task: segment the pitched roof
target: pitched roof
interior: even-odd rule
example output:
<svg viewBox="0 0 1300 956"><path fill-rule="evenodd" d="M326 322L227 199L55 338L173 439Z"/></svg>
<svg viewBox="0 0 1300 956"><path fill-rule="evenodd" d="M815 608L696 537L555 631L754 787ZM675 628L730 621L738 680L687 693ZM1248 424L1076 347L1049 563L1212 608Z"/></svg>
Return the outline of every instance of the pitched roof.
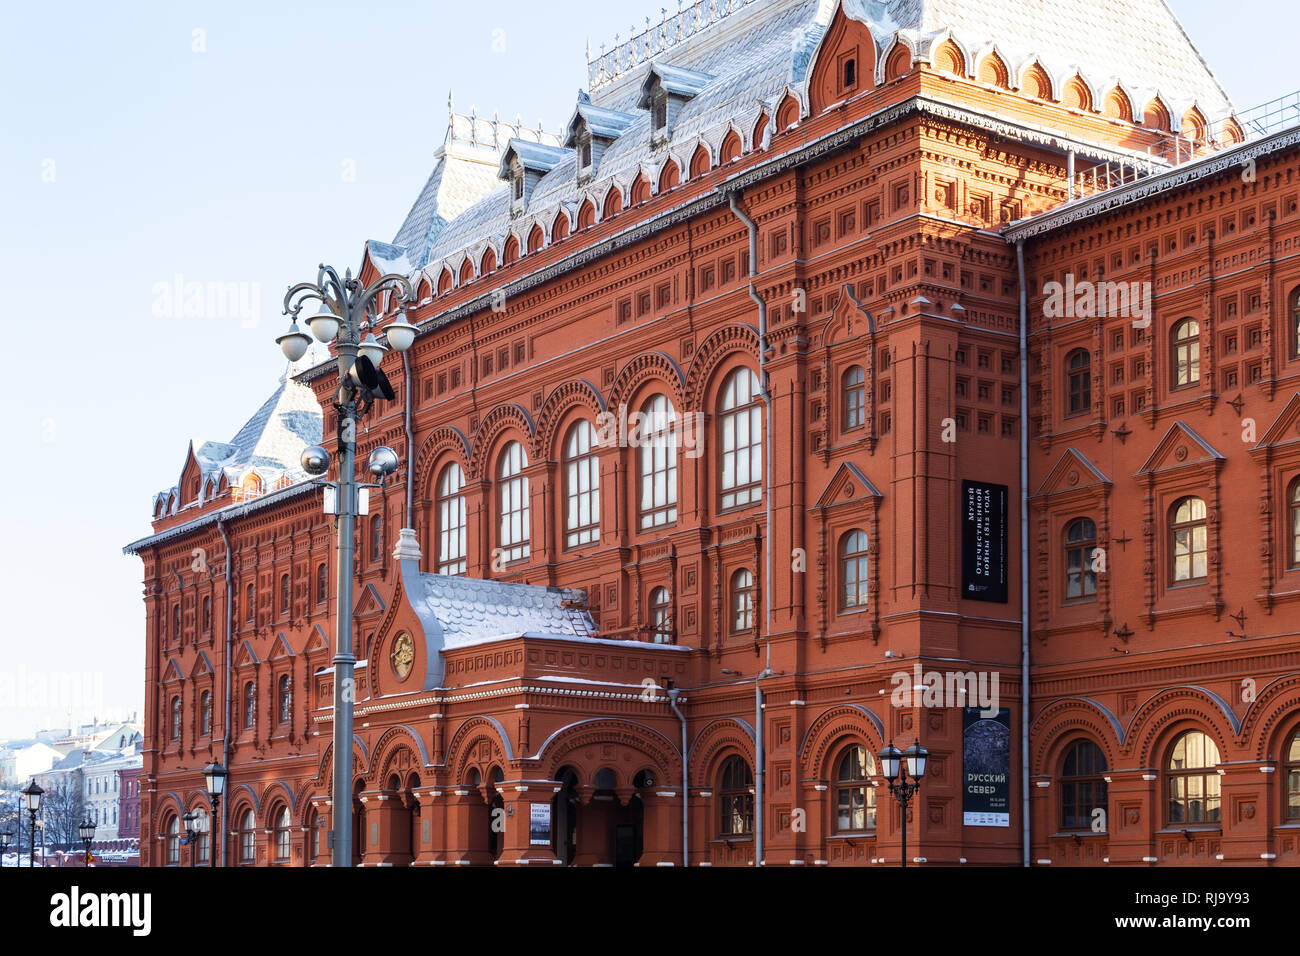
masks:
<svg viewBox="0 0 1300 956"><path fill-rule="evenodd" d="M408 596L409 603L421 618L427 634L432 626L442 634L442 648L453 648L499 639L523 636L581 638L596 630L594 623L585 610L565 608L564 604L570 592L560 588L424 573L419 573L417 586Z"/></svg>

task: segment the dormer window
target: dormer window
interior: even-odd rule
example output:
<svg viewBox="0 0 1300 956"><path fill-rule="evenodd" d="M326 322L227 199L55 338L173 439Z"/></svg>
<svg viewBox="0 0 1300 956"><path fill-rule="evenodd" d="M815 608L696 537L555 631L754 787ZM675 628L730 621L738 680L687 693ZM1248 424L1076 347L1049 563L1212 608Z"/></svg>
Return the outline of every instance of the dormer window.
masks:
<svg viewBox="0 0 1300 956"><path fill-rule="evenodd" d="M654 131L657 136L665 133L667 124L667 96L661 96L656 99L653 108L653 125Z"/></svg>
<svg viewBox="0 0 1300 956"><path fill-rule="evenodd" d="M592 146L590 138L582 140L580 148L580 159L581 167L585 170L591 166L592 160Z"/></svg>
<svg viewBox="0 0 1300 956"><path fill-rule="evenodd" d="M524 177L521 169L512 170L513 190L513 197L515 201L522 201L524 194Z"/></svg>

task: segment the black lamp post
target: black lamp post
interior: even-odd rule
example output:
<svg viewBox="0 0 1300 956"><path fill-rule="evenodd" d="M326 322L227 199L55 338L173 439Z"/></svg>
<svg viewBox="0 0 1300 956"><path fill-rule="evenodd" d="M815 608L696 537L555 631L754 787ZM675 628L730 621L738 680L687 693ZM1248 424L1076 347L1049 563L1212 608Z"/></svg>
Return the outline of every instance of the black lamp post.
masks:
<svg viewBox="0 0 1300 956"><path fill-rule="evenodd" d="M25 798L30 818L30 866L35 867L35 839L36 817L39 811L44 790L32 779L28 786L21 791Z"/></svg>
<svg viewBox="0 0 1300 956"><path fill-rule="evenodd" d="M91 856L90 849L96 828L96 824L92 820L88 819L79 826L80 837L85 846L85 855L84 862L87 867L91 864Z"/></svg>
<svg viewBox="0 0 1300 956"><path fill-rule="evenodd" d="M203 768L205 782L213 807L212 815L214 832L213 849L210 855L210 866L216 867L217 849L215 835L217 823L221 818L219 808L228 773L225 767L214 760ZM222 837L221 844L221 851L224 855L224 827L220 831Z"/></svg>
<svg viewBox="0 0 1300 956"><path fill-rule="evenodd" d="M902 811L902 868L907 866L907 807L917 790L924 775L929 753L917 740L907 750L901 752L891 743L878 754L883 774L887 779L890 793L895 797Z"/></svg>
<svg viewBox="0 0 1300 956"><path fill-rule="evenodd" d="M3 866L3 857L11 843L13 836L12 831L8 830L0 831L0 866Z"/></svg>
<svg viewBox="0 0 1300 956"><path fill-rule="evenodd" d="M194 864L194 859L197 853L197 841L198 831L196 823L197 815L191 811L186 813L182 817L186 834L185 843L189 848L190 864L192 868Z"/></svg>

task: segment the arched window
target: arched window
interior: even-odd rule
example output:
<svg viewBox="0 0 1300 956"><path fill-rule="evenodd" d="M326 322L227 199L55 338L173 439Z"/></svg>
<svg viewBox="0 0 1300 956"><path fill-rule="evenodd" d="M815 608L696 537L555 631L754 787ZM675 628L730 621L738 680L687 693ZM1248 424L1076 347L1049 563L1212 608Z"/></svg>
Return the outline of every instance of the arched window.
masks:
<svg viewBox="0 0 1300 956"><path fill-rule="evenodd" d="M1067 525L1065 533L1065 600L1081 599L1096 596L1096 573L1093 569L1092 555L1096 547L1096 526L1087 517L1075 519Z"/></svg>
<svg viewBox="0 0 1300 956"><path fill-rule="evenodd" d="M327 600L328 586L328 573L326 563L322 562L317 566L316 585L316 604L325 604Z"/></svg>
<svg viewBox="0 0 1300 956"><path fill-rule="evenodd" d="M372 515L370 522L370 561L375 562L381 561L383 549L383 528L382 515Z"/></svg>
<svg viewBox="0 0 1300 956"><path fill-rule="evenodd" d="M212 731L212 693L208 689L202 692L200 699L200 736L210 736Z"/></svg>
<svg viewBox="0 0 1300 956"><path fill-rule="evenodd" d="M843 536L840 545L840 575L841 610L849 610L867 607L869 598L868 583L869 555L869 545L868 538L864 530L854 529Z"/></svg>
<svg viewBox="0 0 1300 956"><path fill-rule="evenodd" d="M1178 501L1171 510L1170 531L1170 541L1172 564L1172 579L1174 583L1207 578L1207 538L1206 506L1202 499L1195 497L1186 497Z"/></svg>
<svg viewBox="0 0 1300 956"><path fill-rule="evenodd" d="M1300 287L1292 293L1291 302L1290 330L1291 334L1291 356L1300 358Z"/></svg>
<svg viewBox="0 0 1300 956"><path fill-rule="evenodd" d="M280 581L280 614L287 614L290 608L291 592L290 578L288 574L282 574Z"/></svg>
<svg viewBox="0 0 1300 956"><path fill-rule="evenodd" d="M1289 821L1300 821L1300 729L1297 729L1292 735L1284 756L1285 818Z"/></svg>
<svg viewBox="0 0 1300 956"><path fill-rule="evenodd" d="M721 811L720 828L722 836L751 836L753 831L753 774L747 762L738 755L733 755L723 764L719 797Z"/></svg>
<svg viewBox="0 0 1300 956"><path fill-rule="evenodd" d="M308 833L306 844L307 861L308 865L315 865L321 853L320 839L322 828L320 815L313 808L309 814Z"/></svg>
<svg viewBox="0 0 1300 956"><path fill-rule="evenodd" d="M851 430L862 426L865 422L865 374L861 366L850 366L843 376L844 430Z"/></svg>
<svg viewBox="0 0 1300 956"><path fill-rule="evenodd" d="M246 586L246 619L248 623L253 623L255 619L255 585L251 583Z"/></svg>
<svg viewBox="0 0 1300 956"><path fill-rule="evenodd" d="M175 814L170 814L165 830L165 841L166 865L176 867L179 863L179 856L180 834L181 829L179 817Z"/></svg>
<svg viewBox="0 0 1300 956"><path fill-rule="evenodd" d="M1167 824L1213 823L1220 821L1220 778L1215 768L1220 761L1220 755L1217 745L1208 735L1199 731L1190 731L1183 734L1174 742L1166 768Z"/></svg>
<svg viewBox="0 0 1300 956"><path fill-rule="evenodd" d="M599 537L599 462L593 450L597 443L595 431L590 422L583 420L578 422L569 430L564 449L565 494L567 503L565 526L567 548L596 542Z"/></svg>
<svg viewBox="0 0 1300 956"><path fill-rule="evenodd" d="M665 395L656 395L641 412L640 445L640 476L641 492L639 501L640 525L642 530L674 523L677 518L677 482L678 418L672 404Z"/></svg>
<svg viewBox="0 0 1300 956"><path fill-rule="evenodd" d="M731 584L732 633L738 633L753 629L755 625L754 598L754 580L750 570L741 568L732 575Z"/></svg>
<svg viewBox="0 0 1300 956"><path fill-rule="evenodd" d="M277 691L277 705L278 723L284 724L290 721L292 697L290 675L284 674L279 677Z"/></svg>
<svg viewBox="0 0 1300 956"><path fill-rule="evenodd" d="M290 856L290 812L288 806L282 806L275 819L274 832L275 857L277 861L288 861Z"/></svg>
<svg viewBox="0 0 1300 956"><path fill-rule="evenodd" d="M671 601L669 591L663 587L658 587L651 592L649 601L650 609L650 626L652 634L652 640L657 643L672 643L672 635Z"/></svg>
<svg viewBox="0 0 1300 956"><path fill-rule="evenodd" d="M1061 773L1061 828L1067 830L1091 830L1094 809L1101 808L1108 813L1108 791L1104 775L1108 769L1105 757L1100 747L1091 740L1082 739L1075 742L1066 753Z"/></svg>
<svg viewBox="0 0 1300 956"><path fill-rule="evenodd" d="M500 525L499 542L502 559L508 563L528 558L530 529L529 520L528 479L522 474L528 463L523 447L519 442L511 442L506 447L500 460L499 472L499 503Z"/></svg>
<svg viewBox="0 0 1300 956"><path fill-rule="evenodd" d="M1200 373L1199 350L1199 324L1195 319L1187 318L1173 326L1171 337L1172 367L1172 380L1171 387L1176 389L1193 385L1199 381Z"/></svg>
<svg viewBox="0 0 1300 956"><path fill-rule="evenodd" d="M1066 417L1071 417L1087 413L1091 407L1091 390L1090 359L1086 349L1076 349L1069 354L1066 361L1067 383L1067 404Z"/></svg>
<svg viewBox="0 0 1300 956"><path fill-rule="evenodd" d="M757 376L748 368L740 368L730 374L723 386L719 425L722 440L721 479L721 508L725 509L747 505L760 501L762 493L762 414Z"/></svg>
<svg viewBox="0 0 1300 956"><path fill-rule="evenodd" d="M171 740L175 741L179 740L180 734L181 710L181 702L179 696L172 696L170 703L170 725L169 736Z"/></svg>
<svg viewBox="0 0 1300 956"><path fill-rule="evenodd" d="M241 817L238 837L239 841L239 863L244 864L252 864L255 859L256 837L256 825L253 809L247 809Z"/></svg>
<svg viewBox="0 0 1300 956"><path fill-rule="evenodd" d="M436 572L445 575L457 575L466 573L467 533L466 503L462 492L464 485L464 474L459 464L453 461L443 468L437 485L437 539Z"/></svg>
<svg viewBox="0 0 1300 956"><path fill-rule="evenodd" d="M181 641L181 609L179 604L172 605L172 639L176 641Z"/></svg>
<svg viewBox="0 0 1300 956"><path fill-rule="evenodd" d="M518 260L520 248L518 238L512 235L506 241L503 252L503 264L508 265Z"/></svg>
<svg viewBox="0 0 1300 956"><path fill-rule="evenodd" d="M876 793L868 778L875 773L874 758L863 746L855 745L844 752L838 763L835 780L836 833L849 833L875 830L876 820Z"/></svg>
<svg viewBox="0 0 1300 956"><path fill-rule="evenodd" d="M1291 484L1288 501L1289 535L1291 545L1288 564L1290 568L1300 568L1300 478L1296 478Z"/></svg>
<svg viewBox="0 0 1300 956"><path fill-rule="evenodd" d="M202 601L201 608L201 631L205 634L210 633L211 627L211 600L210 596L205 596Z"/></svg>
<svg viewBox="0 0 1300 956"><path fill-rule="evenodd" d="M244 684L244 729L250 729L254 728L256 709L255 685L251 681Z"/></svg>

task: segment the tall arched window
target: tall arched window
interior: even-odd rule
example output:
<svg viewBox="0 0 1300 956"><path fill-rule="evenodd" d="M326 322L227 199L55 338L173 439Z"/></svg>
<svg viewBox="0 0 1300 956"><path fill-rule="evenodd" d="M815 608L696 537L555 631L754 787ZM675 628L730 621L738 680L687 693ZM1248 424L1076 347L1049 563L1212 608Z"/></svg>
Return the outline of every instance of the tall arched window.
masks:
<svg viewBox="0 0 1300 956"><path fill-rule="evenodd" d="M1300 358L1300 287L1291 294L1291 319L1290 323L1291 341L1291 356Z"/></svg>
<svg viewBox="0 0 1300 956"><path fill-rule="evenodd" d="M753 774L747 762L740 755L732 755L723 765L719 790L720 815L720 831L723 836L750 836L753 831Z"/></svg>
<svg viewBox="0 0 1300 956"><path fill-rule="evenodd" d="M212 731L212 693L208 690L204 690L201 695L200 700L200 736L210 736Z"/></svg>
<svg viewBox="0 0 1300 956"><path fill-rule="evenodd" d="M643 530L673 523L677 518L677 456L678 442L677 427L678 417L669 399L663 395L656 395L643 409L639 434L640 450L640 474L641 492L639 502L640 526Z"/></svg>
<svg viewBox="0 0 1300 956"><path fill-rule="evenodd" d="M597 444L595 430L590 422L583 420L578 422L569 430L564 449L564 465L566 506L566 547L574 547L595 542L599 537L599 461L593 449Z"/></svg>
<svg viewBox="0 0 1300 956"><path fill-rule="evenodd" d="M1291 484L1288 500L1289 536L1290 542L1288 566L1292 568L1300 568L1300 478L1296 478Z"/></svg>
<svg viewBox="0 0 1300 956"><path fill-rule="evenodd" d="M277 689L277 705L278 723L284 724L289 722L291 714L291 700L292 696L290 675L286 674L280 676Z"/></svg>
<svg viewBox="0 0 1300 956"><path fill-rule="evenodd" d="M316 585L316 604L325 604L327 600L328 590L328 573L326 564L323 562L317 566Z"/></svg>
<svg viewBox="0 0 1300 956"><path fill-rule="evenodd" d="M1220 755L1217 745L1208 735L1199 731L1190 731L1183 734L1174 742L1166 768L1167 823L1174 824L1219 822L1220 818L1220 778L1215 768L1220 761Z"/></svg>
<svg viewBox="0 0 1300 956"><path fill-rule="evenodd" d="M181 609L179 604L172 605L172 639L178 642L181 640Z"/></svg>
<svg viewBox="0 0 1300 956"><path fill-rule="evenodd" d="M252 729L255 721L256 708L255 687L254 683L250 681L244 684L244 729Z"/></svg>
<svg viewBox="0 0 1300 956"><path fill-rule="evenodd" d="M275 857L277 861L288 861L290 856L290 812L288 806L282 806L275 817L274 834Z"/></svg>
<svg viewBox="0 0 1300 956"><path fill-rule="evenodd" d="M843 536L840 545L840 610L851 610L866 607L869 599L868 580L869 558L869 545L866 533L862 530L854 529Z"/></svg>
<svg viewBox="0 0 1300 956"><path fill-rule="evenodd" d="M1061 828L1067 830L1091 830L1094 809L1100 808L1108 812L1108 798L1107 785L1104 776L1108 768L1106 759L1100 747L1091 740L1081 739L1073 744L1067 752L1062 766L1060 790L1061 794Z"/></svg>
<svg viewBox="0 0 1300 956"><path fill-rule="evenodd" d="M1208 557L1206 509L1204 501L1196 496L1178 500L1171 511L1170 528L1170 542L1172 562L1172 581L1176 583L1206 578Z"/></svg>
<svg viewBox="0 0 1300 956"><path fill-rule="evenodd" d="M849 368L843 375L844 430L856 429L865 423L865 372L861 367L856 365Z"/></svg>
<svg viewBox="0 0 1300 956"><path fill-rule="evenodd" d="M280 581L280 614L287 614L290 608L291 594L291 589L290 578L288 574L282 574Z"/></svg>
<svg viewBox="0 0 1300 956"><path fill-rule="evenodd" d="M172 696L170 706L170 739L174 741L179 740L180 734L181 712L181 702L179 696Z"/></svg>
<svg viewBox="0 0 1300 956"><path fill-rule="evenodd" d="M459 463L453 462L445 466L440 475L437 488L437 539L436 570L438 574L457 575L467 573L467 509L463 493L464 483L464 474Z"/></svg>
<svg viewBox="0 0 1300 956"><path fill-rule="evenodd" d="M668 589L663 587L658 587L651 592L649 601L650 609L650 626L652 634L652 640L657 643L672 643L671 599Z"/></svg>
<svg viewBox="0 0 1300 956"><path fill-rule="evenodd" d="M875 830L876 822L876 789L869 783L869 777L875 773L874 758L863 746L855 745L846 750L838 762L835 779L836 833L849 833Z"/></svg>
<svg viewBox="0 0 1300 956"><path fill-rule="evenodd" d="M1067 525L1065 533L1065 598L1070 601L1096 596L1096 574L1092 566L1092 554L1096 547L1096 527L1087 517L1075 519Z"/></svg>
<svg viewBox="0 0 1300 956"><path fill-rule="evenodd" d="M1285 817L1288 821L1300 821L1300 728L1292 734L1288 747L1284 753Z"/></svg>
<svg viewBox="0 0 1300 956"><path fill-rule="evenodd" d="M1076 349L1068 355L1066 363L1067 385L1067 403L1066 418L1084 414L1091 408L1091 386L1090 359L1086 349Z"/></svg>
<svg viewBox="0 0 1300 956"><path fill-rule="evenodd" d="M1173 326L1171 337L1172 367L1172 387L1176 389L1198 383L1200 375L1199 348L1199 324L1195 319L1187 318Z"/></svg>
<svg viewBox="0 0 1300 956"><path fill-rule="evenodd" d="M171 814L166 825L165 834L166 866L177 866L179 862L180 829L181 830L179 817L175 814Z"/></svg>
<svg viewBox="0 0 1300 956"><path fill-rule="evenodd" d="M211 629L211 600L210 596L204 596L201 607L201 631L205 634L209 633Z"/></svg>
<svg viewBox="0 0 1300 956"><path fill-rule="evenodd" d="M253 623L255 619L255 585L251 583L246 586L246 619L248 623Z"/></svg>
<svg viewBox="0 0 1300 956"><path fill-rule="evenodd" d="M309 814L308 832L306 842L307 864L313 866L317 861L321 853L320 839L322 830L320 814L313 808Z"/></svg>
<svg viewBox="0 0 1300 956"><path fill-rule="evenodd" d="M762 414L757 376L749 368L740 368L730 374L723 386L719 425L722 441L721 476L721 509L744 506L761 500L762 489Z"/></svg>
<svg viewBox="0 0 1300 956"><path fill-rule="evenodd" d="M196 862L201 865L209 863L211 850L211 819L206 809L198 807L194 812L196 816L195 826L197 833L195 848Z"/></svg>
<svg viewBox="0 0 1300 956"><path fill-rule="evenodd" d="M375 562L382 560L383 546L383 526L382 515L372 515L370 522L370 561Z"/></svg>
<svg viewBox="0 0 1300 956"><path fill-rule="evenodd" d="M239 863L244 864L252 864L255 860L256 836L256 824L253 809L247 809L241 817L238 837L239 841Z"/></svg>
<svg viewBox="0 0 1300 956"><path fill-rule="evenodd" d="M499 470L499 504L500 524L499 543L503 560L509 562L528 558L530 529L529 520L528 479L522 474L528 463L522 444L518 442L510 442L501 456Z"/></svg>
<svg viewBox="0 0 1300 956"><path fill-rule="evenodd" d="M743 568L736 571L731 578L731 587L732 633L738 633L753 629L755 625L754 600L754 577L748 569Z"/></svg>

